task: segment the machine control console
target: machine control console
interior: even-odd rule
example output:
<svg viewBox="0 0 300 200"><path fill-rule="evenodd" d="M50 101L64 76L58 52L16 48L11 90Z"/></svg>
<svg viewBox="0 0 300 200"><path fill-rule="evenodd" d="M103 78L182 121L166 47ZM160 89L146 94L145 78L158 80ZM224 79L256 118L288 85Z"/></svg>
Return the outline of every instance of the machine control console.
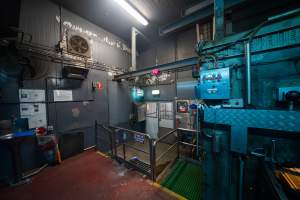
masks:
<svg viewBox="0 0 300 200"><path fill-rule="evenodd" d="M202 99L229 99L230 97L230 72L229 68L220 68L216 69L212 69L210 70L201 71L200 78L200 82L196 87L196 94L197 98Z"/></svg>

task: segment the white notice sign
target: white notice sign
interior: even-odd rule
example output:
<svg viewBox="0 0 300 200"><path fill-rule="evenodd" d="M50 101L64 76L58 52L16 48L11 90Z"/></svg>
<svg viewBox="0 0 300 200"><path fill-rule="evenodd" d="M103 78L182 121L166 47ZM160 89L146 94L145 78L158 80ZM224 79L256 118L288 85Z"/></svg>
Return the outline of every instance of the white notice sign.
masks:
<svg viewBox="0 0 300 200"><path fill-rule="evenodd" d="M73 101L72 90L53 90L54 101L56 102L61 101Z"/></svg>
<svg viewBox="0 0 300 200"><path fill-rule="evenodd" d="M21 103L20 106L20 112L21 118L27 118L28 120L29 129L30 128L45 127L47 126L46 111L46 104L44 103Z"/></svg>
<svg viewBox="0 0 300 200"><path fill-rule="evenodd" d="M45 100L45 90L31 89L19 89L19 98L20 102L44 102Z"/></svg>

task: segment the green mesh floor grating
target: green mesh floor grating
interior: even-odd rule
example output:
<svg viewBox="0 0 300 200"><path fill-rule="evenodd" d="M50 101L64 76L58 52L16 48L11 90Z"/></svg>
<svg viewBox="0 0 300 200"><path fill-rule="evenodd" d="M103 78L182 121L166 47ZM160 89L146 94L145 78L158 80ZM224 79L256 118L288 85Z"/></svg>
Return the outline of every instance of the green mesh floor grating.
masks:
<svg viewBox="0 0 300 200"><path fill-rule="evenodd" d="M188 199L191 200L200 200L202 195L202 171L200 166L196 164L186 161L182 160L178 160L172 169L171 173L161 182L161 185Z"/></svg>

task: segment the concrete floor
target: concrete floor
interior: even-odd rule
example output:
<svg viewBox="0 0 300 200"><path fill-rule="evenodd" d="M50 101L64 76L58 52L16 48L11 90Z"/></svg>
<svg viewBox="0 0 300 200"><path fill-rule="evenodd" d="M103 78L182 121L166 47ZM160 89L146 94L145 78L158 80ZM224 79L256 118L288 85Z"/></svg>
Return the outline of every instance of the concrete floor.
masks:
<svg viewBox="0 0 300 200"><path fill-rule="evenodd" d="M91 150L66 160L60 165L49 167L37 175L33 177L32 182L28 184L16 187L4 188L0 188L0 200L33 200L37 199L50 200L92 200L96 199L107 200L129 200L133 199L144 200L171 200L176 198L156 187L149 180L145 179L138 173L127 169L121 166L113 160L104 157Z"/></svg>

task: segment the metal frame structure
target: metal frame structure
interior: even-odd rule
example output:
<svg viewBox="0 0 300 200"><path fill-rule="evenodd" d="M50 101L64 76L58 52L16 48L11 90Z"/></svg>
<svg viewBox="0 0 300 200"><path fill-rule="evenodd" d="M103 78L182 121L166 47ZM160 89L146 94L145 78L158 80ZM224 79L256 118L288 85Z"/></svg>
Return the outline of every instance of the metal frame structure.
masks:
<svg viewBox="0 0 300 200"><path fill-rule="evenodd" d="M231 150L243 154L247 154L248 128L268 129L289 132L296 133L300 133L300 112L294 111L272 110L245 109L221 109L206 108L204 111L204 122L216 124L223 124L231 126Z"/></svg>
<svg viewBox="0 0 300 200"><path fill-rule="evenodd" d="M197 48L198 54L216 54L218 57L218 64L225 67L230 66L243 66L245 63L244 54L245 56L244 43L248 41L249 42L248 34L254 34L251 36L249 56L251 54L251 65L253 66L261 64L270 63L287 60L292 60L299 57L300 43L299 35L300 25L300 17L299 15L300 9L288 13L269 18L269 20L254 29L230 36L226 37L219 41L209 42L200 50L198 45ZM150 74L152 70L157 68L161 71L174 71L192 66L198 64L199 60L199 56L189 58L151 67L144 67L140 70L125 73L114 76L114 81L119 81L144 75ZM205 68L205 63L203 65Z"/></svg>
<svg viewBox="0 0 300 200"><path fill-rule="evenodd" d="M174 129L169 132L156 140L150 138L149 135L144 133L127 129L120 127L110 126L106 126L95 121L95 137L98 138L99 136L99 127L103 128L105 131L100 132L103 133L109 137L109 145L110 147L109 152L112 158L131 167L136 170L144 174L153 181L155 182L157 178L156 169L157 160L158 161L167 155L170 151L176 147L177 154L176 159L183 158L180 153L180 145L191 147L195 149L196 145L189 143L181 141L182 135L187 132L194 133L195 135L196 131L195 130L185 129L182 128ZM133 135L136 134L141 135L148 139L149 151L146 151L125 143L125 142L118 143L122 145L122 153L123 157L119 156L118 153L116 139L118 131L122 131L127 134ZM149 170L146 170L140 166L130 161L126 160L126 148L131 148L135 150L149 155L149 160L150 166ZM166 139L171 136L176 138L174 142L170 145L171 146L159 155L157 155L156 149L158 144L162 143Z"/></svg>

